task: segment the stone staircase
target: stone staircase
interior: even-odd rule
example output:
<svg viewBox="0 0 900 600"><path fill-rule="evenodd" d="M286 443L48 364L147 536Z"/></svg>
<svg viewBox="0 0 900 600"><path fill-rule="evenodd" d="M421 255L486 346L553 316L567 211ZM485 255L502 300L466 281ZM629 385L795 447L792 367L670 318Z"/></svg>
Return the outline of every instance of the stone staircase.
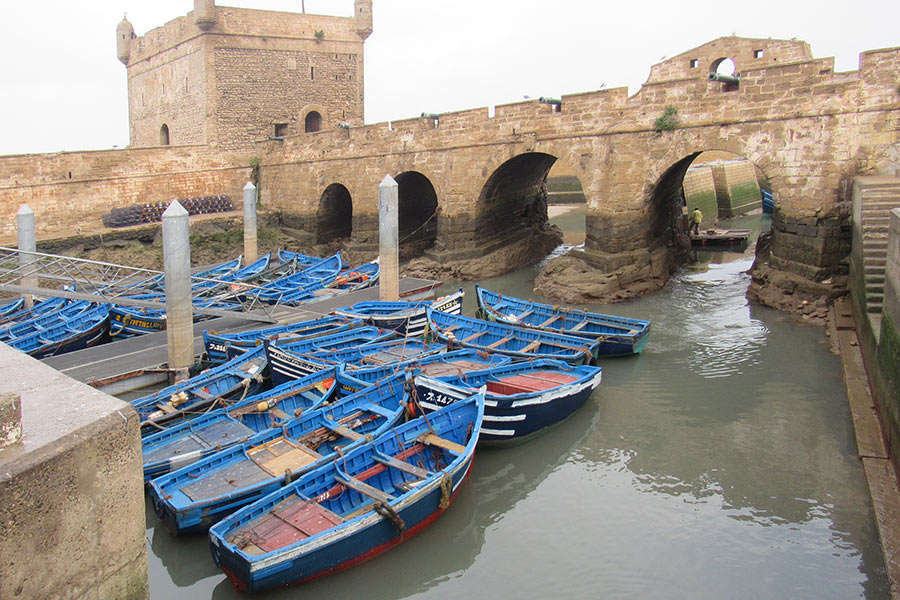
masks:
<svg viewBox="0 0 900 600"><path fill-rule="evenodd" d="M890 212L894 208L900 207L900 178L868 178L862 191L861 223L862 250L867 312L880 315L883 306Z"/></svg>

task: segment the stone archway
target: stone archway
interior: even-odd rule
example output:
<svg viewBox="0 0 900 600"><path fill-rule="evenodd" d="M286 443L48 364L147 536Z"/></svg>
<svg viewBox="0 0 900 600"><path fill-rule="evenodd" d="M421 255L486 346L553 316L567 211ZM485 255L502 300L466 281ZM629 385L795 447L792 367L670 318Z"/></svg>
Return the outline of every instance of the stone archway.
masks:
<svg viewBox="0 0 900 600"><path fill-rule="evenodd" d="M547 175L558 157L540 152L530 152L515 156L502 164L491 174L480 192L475 217L475 234L477 243L487 246L511 241L547 225Z"/></svg>
<svg viewBox="0 0 900 600"><path fill-rule="evenodd" d="M437 217L438 201L435 189L430 180L418 171L405 171L394 178L398 185L398 207L400 259L405 261L420 256L433 246L437 237Z"/></svg>
<svg viewBox="0 0 900 600"><path fill-rule="evenodd" d="M351 194L343 184L333 183L324 190L320 198L316 216L317 244L326 244L341 239L351 238L352 230L352 222L353 210Z"/></svg>

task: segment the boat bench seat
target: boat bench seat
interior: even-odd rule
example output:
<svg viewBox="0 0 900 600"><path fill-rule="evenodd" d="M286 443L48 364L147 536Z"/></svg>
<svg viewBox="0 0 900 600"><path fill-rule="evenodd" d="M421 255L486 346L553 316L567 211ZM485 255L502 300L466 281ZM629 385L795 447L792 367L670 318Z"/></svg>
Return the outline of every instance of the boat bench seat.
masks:
<svg viewBox="0 0 900 600"><path fill-rule="evenodd" d="M424 433L417 438L418 441L424 444L438 447L459 455L463 454L465 451L465 446L459 444L436 435L432 433Z"/></svg>
<svg viewBox="0 0 900 600"><path fill-rule="evenodd" d="M392 496L350 475L342 475L336 478L338 482L346 487L354 490L363 495L378 501L388 503L394 499Z"/></svg>

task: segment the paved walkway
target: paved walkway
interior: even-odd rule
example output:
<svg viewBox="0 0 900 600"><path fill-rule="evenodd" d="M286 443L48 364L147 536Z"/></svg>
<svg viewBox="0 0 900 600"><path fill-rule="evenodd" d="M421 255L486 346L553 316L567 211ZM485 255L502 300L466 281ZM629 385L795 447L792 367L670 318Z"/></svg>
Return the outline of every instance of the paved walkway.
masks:
<svg viewBox="0 0 900 600"><path fill-rule="evenodd" d="M887 452L878 416L870 390L849 301L844 300L836 302L833 310L838 344L843 366L844 376L857 444L857 452L863 466L869 489L884 557L886 572L890 585L892 598L900 600L900 487L894 465Z"/></svg>

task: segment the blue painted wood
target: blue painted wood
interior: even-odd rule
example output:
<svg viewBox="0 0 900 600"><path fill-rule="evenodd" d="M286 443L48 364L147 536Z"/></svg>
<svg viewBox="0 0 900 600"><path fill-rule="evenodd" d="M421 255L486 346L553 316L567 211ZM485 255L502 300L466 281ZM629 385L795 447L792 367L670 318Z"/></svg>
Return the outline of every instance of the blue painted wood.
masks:
<svg viewBox="0 0 900 600"><path fill-rule="evenodd" d="M584 338L554 333L462 316L451 315L428 308L429 333L452 347L469 347L508 355L520 359L552 358L565 361L572 364L588 363L596 359L599 342Z"/></svg>
<svg viewBox="0 0 900 600"><path fill-rule="evenodd" d="M89 347L102 343L108 339L109 319L109 306L105 304L96 305L75 315L66 317L31 334L6 342L12 347L27 353L36 358L43 358Z"/></svg>
<svg viewBox="0 0 900 600"><path fill-rule="evenodd" d="M241 507L277 490L305 472L327 463L349 451L395 426L404 414L407 386L404 376L400 375L290 420L278 427L265 430L245 442L202 459L189 466L171 472L150 481L149 488L152 501L158 514L175 534L201 531ZM279 471L273 473L268 465L284 449L301 459L279 464ZM284 468L290 469L290 477L285 476Z"/></svg>
<svg viewBox="0 0 900 600"><path fill-rule="evenodd" d="M420 374L415 376L416 398L424 410L432 411L467 397L483 386L486 386L484 423L478 442L489 445L504 445L520 443L544 432L568 418L586 401L601 382L602 368L588 365L572 366L560 361L540 359L534 361L516 362L458 375L432 377Z"/></svg>
<svg viewBox="0 0 900 600"><path fill-rule="evenodd" d="M598 356L626 355L640 353L649 339L650 321L628 318L576 309L549 305L499 294L476 285L476 293L480 318L509 324L591 339L599 341Z"/></svg>
<svg viewBox="0 0 900 600"><path fill-rule="evenodd" d="M295 482L238 511L209 529L212 556L238 590L253 592L300 582L341 570L375 557L425 529L447 509L469 472L483 416L482 396L473 397L431 414L427 423L421 417L399 426L375 440L346 453L341 459L310 471ZM319 522L306 521L306 528L293 526L305 513L311 513ZM427 444L426 440L446 439L453 450Z"/></svg>
<svg viewBox="0 0 900 600"><path fill-rule="evenodd" d="M200 459L245 441L259 433L281 425L297 416L301 412L320 407L335 397L337 367L320 371L302 379L294 380L265 392L254 395L229 408L220 408L172 426L160 432L142 438L143 469L145 481L193 463Z"/></svg>
<svg viewBox="0 0 900 600"><path fill-rule="evenodd" d="M265 382L264 373L267 363L265 348L260 346L224 364L204 371L195 376L167 387L152 394L130 401L139 414L143 435L148 435L173 424L197 416L213 404L222 405L234 398L242 399L251 396L262 389Z"/></svg>

